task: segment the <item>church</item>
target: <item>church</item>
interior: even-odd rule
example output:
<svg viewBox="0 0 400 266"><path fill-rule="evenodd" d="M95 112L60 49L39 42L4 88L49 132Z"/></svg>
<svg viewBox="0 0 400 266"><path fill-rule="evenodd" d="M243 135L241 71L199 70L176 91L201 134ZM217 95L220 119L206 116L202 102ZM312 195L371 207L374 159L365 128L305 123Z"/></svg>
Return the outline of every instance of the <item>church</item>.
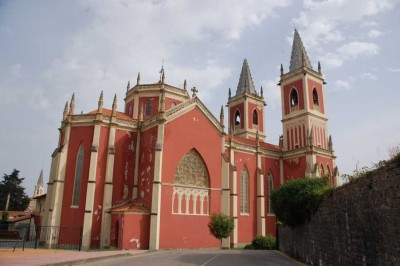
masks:
<svg viewBox="0 0 400 266"><path fill-rule="evenodd" d="M185 80L183 87L176 87L166 83L164 70L156 83L142 84L139 73L135 86L128 84L123 107L117 108L116 94L111 109L103 108L103 92L99 97L97 109L85 114L75 114L75 96L65 106L59 131L59 142L52 156L43 226L72 227L82 227L81 245L83 249L116 247L120 249L146 249L203 248L220 247L220 242L211 235L207 226L211 213L220 212L233 216L235 227L231 236L222 243L224 247L240 247L250 242L257 235L275 235L277 220L272 211L269 197L272 191L291 179L318 177L328 177L331 185L336 186L339 175L332 144L332 139L328 133L323 77L319 62L317 70L313 69L298 32L295 29L289 68L286 73L281 65L279 86L281 91L282 113L282 134L277 145L265 142L265 103L263 89L256 90L250 71L249 63L244 60L236 91L228 91L227 110L222 105L219 118L215 117L196 95L196 88L188 91ZM226 104L226 99L221 99L221 104Z"/></svg>

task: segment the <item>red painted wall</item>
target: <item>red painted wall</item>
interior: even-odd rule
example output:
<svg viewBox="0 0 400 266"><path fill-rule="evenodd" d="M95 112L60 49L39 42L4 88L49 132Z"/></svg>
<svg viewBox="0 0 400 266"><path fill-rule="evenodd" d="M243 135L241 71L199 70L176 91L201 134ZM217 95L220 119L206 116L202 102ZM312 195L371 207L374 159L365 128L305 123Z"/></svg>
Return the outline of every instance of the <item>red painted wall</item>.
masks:
<svg viewBox="0 0 400 266"><path fill-rule="evenodd" d="M287 115L290 113L290 94L293 87L297 89L298 94L299 108L300 110L304 109L304 99L303 86L302 79L298 79L300 80L295 81L284 86L283 90L284 104L284 114Z"/></svg>
<svg viewBox="0 0 400 266"><path fill-rule="evenodd" d="M194 147L202 157L207 166L210 179L210 188L221 189L221 135L203 114L200 110L196 108L166 124L165 127L163 153L162 178L162 182L173 184L173 180L176 168L183 156ZM173 186L163 184L161 196L161 211L160 248L185 248L216 247L220 246L220 242L210 235L207 225L209 221L209 215L184 215L172 214L172 200ZM210 214L214 212L219 212L221 208L221 190L211 190L209 195L210 199Z"/></svg>
<svg viewBox="0 0 400 266"><path fill-rule="evenodd" d="M256 221L257 217L256 204L257 200L256 189L257 181L256 160L256 156L251 154L243 153L235 151L234 158L237 171L237 181L238 203L237 209L238 215L238 243L244 243L251 242L257 232L257 225ZM249 174L249 214L240 214L240 200L242 191L240 185L240 177L244 166L246 166Z"/></svg>
<svg viewBox="0 0 400 266"><path fill-rule="evenodd" d="M284 178L284 183L288 180L295 179L300 179L305 177L306 163L306 156L304 155L305 156L301 156L296 159L289 159L283 160Z"/></svg>
<svg viewBox="0 0 400 266"><path fill-rule="evenodd" d="M126 213L121 216L120 221L120 234L119 249L149 249L150 220L150 215L146 214Z"/></svg>
<svg viewBox="0 0 400 266"><path fill-rule="evenodd" d="M115 140L115 153L114 162L113 181L113 185L112 206L124 200L124 193L127 195L125 199L130 199L132 196L135 163L136 137L137 133L123 130L119 129L116 129Z"/></svg>
<svg viewBox="0 0 400 266"><path fill-rule="evenodd" d="M231 126L235 127L235 113L236 109L238 109L240 113L240 118L241 122L240 125L240 129L243 129L244 127L244 103L241 103L230 107L230 111L229 109L230 114L229 129Z"/></svg>
<svg viewBox="0 0 400 266"><path fill-rule="evenodd" d="M154 96L155 97L140 97L139 101L141 104L139 104L139 109L141 105L142 104L143 108L143 118L146 119L151 117L158 113L159 105L159 98ZM146 115L146 106L147 102L150 102L152 108L151 115ZM140 114L140 111L139 112Z"/></svg>
<svg viewBox="0 0 400 266"><path fill-rule="evenodd" d="M318 94L319 106L319 108L320 112L324 114L325 113L324 106L324 97L322 89L322 84L316 82L310 79L307 79L308 85L309 106L310 109L313 109L313 91L314 87L315 87Z"/></svg>
<svg viewBox="0 0 400 266"><path fill-rule="evenodd" d="M66 170L65 175L64 189L60 227L80 227L83 225L83 221L86 198L87 185L90 163L91 148L93 137L94 126L86 126L84 127L71 127L68 150ZM71 208L75 174L77 154L81 143L84 145L84 157L82 175L79 206L75 208Z"/></svg>
<svg viewBox="0 0 400 266"><path fill-rule="evenodd" d="M181 103L181 101L174 99L170 98L166 98L165 101L165 110L167 110L171 109L171 106L174 102L176 106L177 105Z"/></svg>

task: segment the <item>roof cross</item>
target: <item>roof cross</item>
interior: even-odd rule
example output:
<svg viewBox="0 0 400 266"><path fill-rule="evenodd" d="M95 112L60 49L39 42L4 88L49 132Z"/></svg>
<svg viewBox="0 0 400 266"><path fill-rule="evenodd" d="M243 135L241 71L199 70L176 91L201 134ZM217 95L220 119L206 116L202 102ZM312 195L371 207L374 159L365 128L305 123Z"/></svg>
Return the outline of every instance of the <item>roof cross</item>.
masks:
<svg viewBox="0 0 400 266"><path fill-rule="evenodd" d="M195 88L197 87L194 87L190 90L193 92L192 97L195 97L197 92L199 91Z"/></svg>

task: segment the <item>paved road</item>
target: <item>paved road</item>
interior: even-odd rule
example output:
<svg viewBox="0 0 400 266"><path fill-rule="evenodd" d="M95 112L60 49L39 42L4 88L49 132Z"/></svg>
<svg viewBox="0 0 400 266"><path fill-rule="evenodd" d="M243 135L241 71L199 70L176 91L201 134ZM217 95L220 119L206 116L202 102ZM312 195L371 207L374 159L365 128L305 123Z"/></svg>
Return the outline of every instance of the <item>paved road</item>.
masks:
<svg viewBox="0 0 400 266"><path fill-rule="evenodd" d="M122 266L127 265L144 266L153 265L157 266L168 265L185 265L214 266L218 265L227 266L244 265L248 266L253 265L280 265L303 265L277 251L265 251L243 250L171 250L166 251L151 252L140 255L113 258L92 262L83 265L103 265Z"/></svg>

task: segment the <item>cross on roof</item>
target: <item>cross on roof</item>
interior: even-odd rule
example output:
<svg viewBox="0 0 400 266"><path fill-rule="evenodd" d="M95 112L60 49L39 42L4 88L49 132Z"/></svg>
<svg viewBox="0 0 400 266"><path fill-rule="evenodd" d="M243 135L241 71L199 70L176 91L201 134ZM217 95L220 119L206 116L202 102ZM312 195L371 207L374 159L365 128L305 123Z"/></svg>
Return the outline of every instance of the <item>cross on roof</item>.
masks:
<svg viewBox="0 0 400 266"><path fill-rule="evenodd" d="M190 90L193 92L192 97L195 97L197 92L199 91L195 88L197 87L194 87Z"/></svg>

